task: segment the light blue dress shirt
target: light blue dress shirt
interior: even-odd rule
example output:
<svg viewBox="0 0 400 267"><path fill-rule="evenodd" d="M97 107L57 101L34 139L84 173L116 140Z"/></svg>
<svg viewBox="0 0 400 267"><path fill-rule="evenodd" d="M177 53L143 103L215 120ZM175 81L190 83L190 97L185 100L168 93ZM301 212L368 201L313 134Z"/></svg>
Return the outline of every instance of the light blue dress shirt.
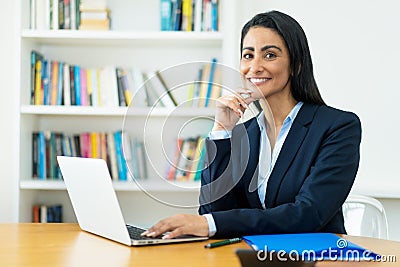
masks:
<svg viewBox="0 0 400 267"><path fill-rule="evenodd" d="M272 151L270 142L267 135L263 110L257 117L257 122L259 126L261 134L260 137L260 149L259 162L263 162L263 166L259 168L258 179L258 194L263 207L265 210L265 201L267 182L276 162L284 142L293 123L303 103L304 102L298 102L285 119L277 137L275 145ZM209 138L212 140L216 140L230 138L232 133L231 131L219 130L221 131L213 131L209 133ZM214 219L211 214L204 214L209 226L209 237L213 236L217 231Z"/></svg>

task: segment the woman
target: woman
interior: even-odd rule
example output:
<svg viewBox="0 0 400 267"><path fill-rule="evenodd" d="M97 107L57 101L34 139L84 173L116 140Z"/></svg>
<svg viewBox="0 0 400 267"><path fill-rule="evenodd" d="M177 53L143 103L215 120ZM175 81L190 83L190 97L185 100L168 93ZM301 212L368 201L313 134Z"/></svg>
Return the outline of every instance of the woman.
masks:
<svg viewBox="0 0 400 267"><path fill-rule="evenodd" d="M145 232L145 236L157 236L166 232L170 233L163 238L171 238L184 234L203 236L227 237L257 234L306 232L323 232L346 233L341 207L348 195L353 184L359 166L359 149L361 138L361 127L359 119L355 114L338 110L326 105L321 97L314 79L312 62L306 37L300 25L292 17L277 11L272 11L256 15L242 28L240 71L248 81L255 85L259 90L244 88L233 94L221 97L217 102L216 121L212 132L206 142L207 153L206 168L202 173L202 185L200 199L199 215L180 214L162 220ZM258 100L263 110L258 116L249 120L243 124L236 124L250 103Z"/></svg>

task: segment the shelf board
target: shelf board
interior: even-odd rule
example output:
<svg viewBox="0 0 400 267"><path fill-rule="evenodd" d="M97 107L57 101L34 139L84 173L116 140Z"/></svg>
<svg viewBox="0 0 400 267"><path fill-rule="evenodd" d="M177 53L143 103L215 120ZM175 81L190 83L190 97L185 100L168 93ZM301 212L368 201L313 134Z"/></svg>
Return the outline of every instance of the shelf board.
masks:
<svg viewBox="0 0 400 267"><path fill-rule="evenodd" d="M116 191L126 191L137 192L145 190L147 191L174 192L199 192L200 184L199 182L189 181L176 182L162 181L157 182L151 181L139 181L138 183L129 181L127 182L113 181L113 186ZM66 190L64 182L59 180L55 181L47 180L26 180L20 182L20 189L25 190Z"/></svg>
<svg viewBox="0 0 400 267"><path fill-rule="evenodd" d="M175 117L207 116L214 116L215 112L215 108L200 108L186 107L164 108L150 108L152 107L139 108L133 107L128 109L127 107L95 107L73 106L53 106L31 105L25 105L20 107L20 114L31 115L56 116L128 116L136 116L140 117L147 116L167 116L171 115Z"/></svg>
<svg viewBox="0 0 400 267"><path fill-rule="evenodd" d="M138 45L149 44L153 46L170 44L184 46L192 44L210 46L221 46L223 38L221 32L195 32L173 31L161 31L139 32L117 31L92 31L70 30L34 30L24 29L21 34L22 38L32 40L36 42L57 45L69 45L73 44L80 45L113 45L117 46L132 45Z"/></svg>

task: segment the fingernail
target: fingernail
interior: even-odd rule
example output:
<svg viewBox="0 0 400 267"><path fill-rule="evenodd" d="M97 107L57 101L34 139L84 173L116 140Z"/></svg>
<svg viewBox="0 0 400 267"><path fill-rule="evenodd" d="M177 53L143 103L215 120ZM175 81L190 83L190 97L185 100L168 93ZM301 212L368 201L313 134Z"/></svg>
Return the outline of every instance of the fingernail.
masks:
<svg viewBox="0 0 400 267"><path fill-rule="evenodd" d="M243 112L239 109L236 110L240 113L240 119L243 115Z"/></svg>
<svg viewBox="0 0 400 267"><path fill-rule="evenodd" d="M155 232L151 232L146 235L149 237L153 237L157 234Z"/></svg>
<svg viewBox="0 0 400 267"><path fill-rule="evenodd" d="M168 239L170 237L167 233L167 235L165 235L161 238L164 239Z"/></svg>
<svg viewBox="0 0 400 267"><path fill-rule="evenodd" d="M142 234L141 232L141 236L144 236L148 234L150 232L146 230L146 232L145 230Z"/></svg>

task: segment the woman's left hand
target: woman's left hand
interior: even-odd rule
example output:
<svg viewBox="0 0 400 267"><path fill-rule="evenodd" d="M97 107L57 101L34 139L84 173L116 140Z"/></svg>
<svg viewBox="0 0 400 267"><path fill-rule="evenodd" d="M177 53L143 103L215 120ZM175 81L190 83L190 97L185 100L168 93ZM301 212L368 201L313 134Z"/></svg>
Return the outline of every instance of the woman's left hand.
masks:
<svg viewBox="0 0 400 267"><path fill-rule="evenodd" d="M208 236L209 232L208 225L207 221L205 217L200 215L182 214L178 214L161 220L142 234L142 236L152 237L156 237L165 233L170 232L163 237L163 239L175 238L179 236L188 234L189 235L204 236Z"/></svg>

